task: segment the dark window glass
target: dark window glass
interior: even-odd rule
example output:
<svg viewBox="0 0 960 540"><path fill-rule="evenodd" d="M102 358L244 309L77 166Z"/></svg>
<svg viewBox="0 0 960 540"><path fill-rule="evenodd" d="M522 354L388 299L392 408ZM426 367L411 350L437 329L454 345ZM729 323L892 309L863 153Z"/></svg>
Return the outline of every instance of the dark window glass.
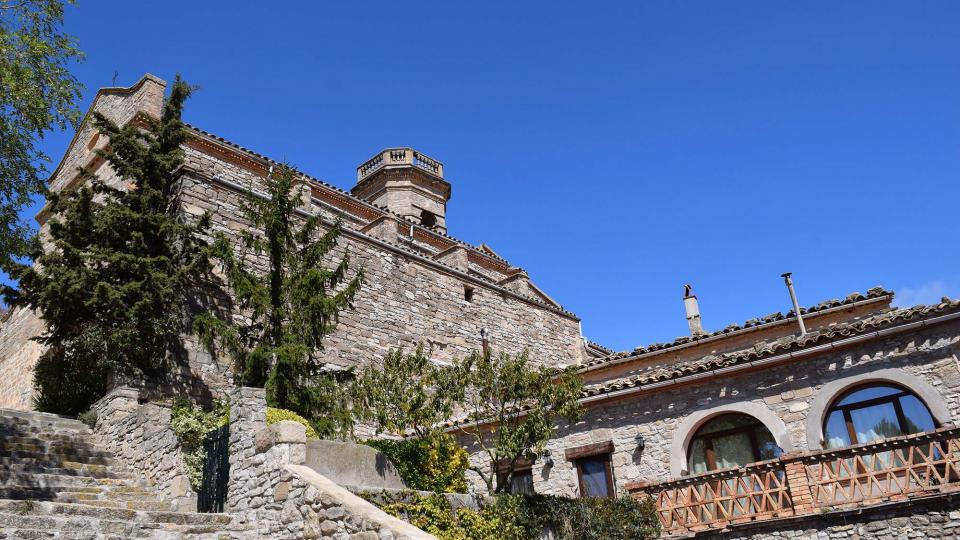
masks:
<svg viewBox="0 0 960 540"><path fill-rule="evenodd" d="M691 442L688 452L688 473L697 474L709 471L743 466L752 463L778 457L782 452L769 430L756 418L743 414L726 414L712 419L698 429Z"/></svg>
<svg viewBox="0 0 960 540"><path fill-rule="evenodd" d="M515 471L511 479L511 494L517 494L532 495L535 493L534 488L532 470L528 468L527 470Z"/></svg>
<svg viewBox="0 0 960 540"><path fill-rule="evenodd" d="M828 449L871 442L882 439L902 435L930 431L937 427L936 423L925 404L912 393L900 387L892 385L872 385L858 388L842 396L829 409L824 425L824 440Z"/></svg>
<svg viewBox="0 0 960 540"><path fill-rule="evenodd" d="M608 465L609 460L607 456L599 456L594 458L588 458L581 460L578 464L580 471L583 490L582 495L586 497L611 497L609 486Z"/></svg>

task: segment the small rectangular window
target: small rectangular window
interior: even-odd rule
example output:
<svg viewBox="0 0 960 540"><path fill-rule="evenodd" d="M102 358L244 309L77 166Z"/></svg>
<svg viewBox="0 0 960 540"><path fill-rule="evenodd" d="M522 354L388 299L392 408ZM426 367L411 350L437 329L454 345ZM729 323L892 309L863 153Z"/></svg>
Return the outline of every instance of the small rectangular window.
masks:
<svg viewBox="0 0 960 540"><path fill-rule="evenodd" d="M474 293L474 287L468 285L464 285L464 298L467 302L471 302L473 301Z"/></svg>
<svg viewBox="0 0 960 540"><path fill-rule="evenodd" d="M531 495L535 494L533 482L533 476L531 468L514 470L510 479L510 494L516 494ZM506 472L498 473L497 480L498 486L506 481Z"/></svg>
<svg viewBox="0 0 960 540"><path fill-rule="evenodd" d="M579 479L581 497L612 497L614 493L610 463L610 456L608 454L581 459L576 462Z"/></svg>
<svg viewBox="0 0 960 540"><path fill-rule="evenodd" d="M612 441L607 441L564 450L566 458L574 463L577 472L581 497L615 497L615 493L611 457L614 447Z"/></svg>

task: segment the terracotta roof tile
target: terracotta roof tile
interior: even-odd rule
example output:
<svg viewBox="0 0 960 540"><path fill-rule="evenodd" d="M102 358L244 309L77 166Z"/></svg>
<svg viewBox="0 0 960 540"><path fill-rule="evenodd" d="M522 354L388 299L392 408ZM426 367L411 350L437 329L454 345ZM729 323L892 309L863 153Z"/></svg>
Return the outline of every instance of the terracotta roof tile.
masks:
<svg viewBox="0 0 960 540"><path fill-rule="evenodd" d="M581 364L580 370L585 371L599 369L611 362L643 354L660 351L698 341L729 334L733 332L781 321L795 317L793 309L785 314L780 312L772 313L762 317L750 319L741 324L731 324L720 330L697 337L687 336L682 336L669 343L655 343L645 346L641 346L629 351L616 352ZM826 300L814 306L800 309L801 314L807 314L814 313L864 300L892 295L892 292L878 286L868 290L866 295L856 292L852 293L842 300L838 299Z"/></svg>

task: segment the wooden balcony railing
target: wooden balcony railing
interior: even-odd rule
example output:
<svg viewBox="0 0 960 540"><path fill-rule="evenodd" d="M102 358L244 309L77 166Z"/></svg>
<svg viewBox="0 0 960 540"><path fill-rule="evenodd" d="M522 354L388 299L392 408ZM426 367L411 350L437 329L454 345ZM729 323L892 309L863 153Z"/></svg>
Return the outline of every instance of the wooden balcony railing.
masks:
<svg viewBox="0 0 960 540"><path fill-rule="evenodd" d="M825 510L845 509L943 492L960 490L960 428L953 427L838 449L784 455L777 459L752 464L742 468L723 470L651 485L637 484L628 487L634 496L649 496L655 499L658 515L665 532L673 534L726 527L741 522L808 514Z"/></svg>

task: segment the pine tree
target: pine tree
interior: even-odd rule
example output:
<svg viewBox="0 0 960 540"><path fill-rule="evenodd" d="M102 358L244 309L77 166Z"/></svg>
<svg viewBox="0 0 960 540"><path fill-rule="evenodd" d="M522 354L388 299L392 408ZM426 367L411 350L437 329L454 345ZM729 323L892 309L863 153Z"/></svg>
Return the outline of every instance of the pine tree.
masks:
<svg viewBox="0 0 960 540"><path fill-rule="evenodd" d="M341 310L349 308L363 281L362 268L350 279L350 257L348 251L334 268L325 267L325 260L336 246L342 230L339 220L323 232L319 216L300 218L296 212L303 186L291 168L282 165L266 179L267 197L250 192L243 201L240 209L253 227L240 233L239 254L225 236L219 236L214 246L218 259L222 262L227 282L232 290L236 308L248 319L243 324L228 324L210 315L200 316L196 322L200 333L212 348L218 344L234 358L237 384L266 388L268 405L291 410L311 420L319 434L331 435L349 428L351 415L343 408L342 375L326 371L317 355L323 348L323 339L336 328ZM256 271L253 262L264 255L268 263L266 272Z"/></svg>
<svg viewBox="0 0 960 540"><path fill-rule="evenodd" d="M35 374L35 398L37 409L65 414L81 413L106 391L107 375L149 376L163 373L169 351L188 327L187 291L210 267L207 244L201 239L209 224L209 214L192 223L180 219L178 195L180 186L178 171L185 159L181 145L189 138L189 131L181 120L182 108L192 89L178 76L159 120L141 115L138 120L121 127L102 115L94 114L93 125L109 138L109 146L99 152L124 185L112 187L88 171L82 171L85 181L80 188L67 193L48 193L50 213L49 238L33 241L34 266L14 266L12 274L19 282L19 289L6 288L4 292L9 304L37 309L46 324L46 332L34 339L49 347L39 360Z"/></svg>

